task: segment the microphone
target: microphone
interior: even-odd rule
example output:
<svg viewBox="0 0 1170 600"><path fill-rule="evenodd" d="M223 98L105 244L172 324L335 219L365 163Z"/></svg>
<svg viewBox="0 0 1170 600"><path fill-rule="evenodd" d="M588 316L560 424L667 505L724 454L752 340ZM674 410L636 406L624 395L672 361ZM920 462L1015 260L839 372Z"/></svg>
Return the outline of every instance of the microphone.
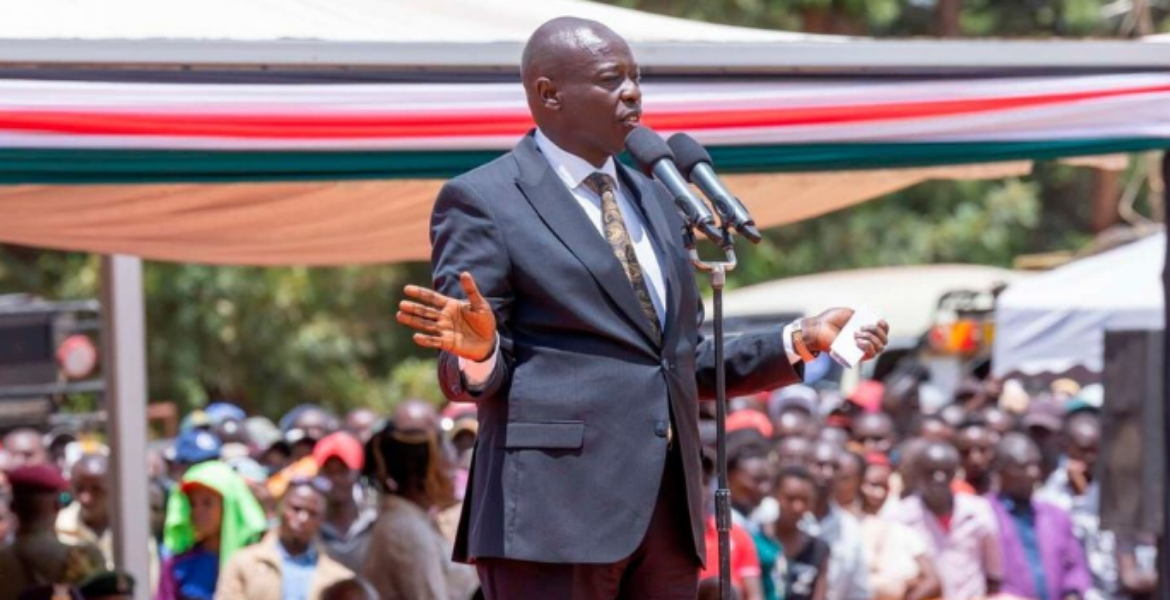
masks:
<svg viewBox="0 0 1170 600"><path fill-rule="evenodd" d="M723 236L715 224L713 215L704 203L692 193L685 179L675 166L673 153L664 140L651 129L644 127L637 127L626 136L625 147L639 168L648 176L652 176L663 184L673 196L676 207L688 228L697 229L713 242L722 246Z"/></svg>
<svg viewBox="0 0 1170 600"><path fill-rule="evenodd" d="M701 190L711 202L724 224L729 224L753 244L759 243L762 237L752 218L744 206L724 185L713 169L713 162L708 152L692 137L684 133L677 133L668 138L668 145L675 157L676 164L682 175Z"/></svg>

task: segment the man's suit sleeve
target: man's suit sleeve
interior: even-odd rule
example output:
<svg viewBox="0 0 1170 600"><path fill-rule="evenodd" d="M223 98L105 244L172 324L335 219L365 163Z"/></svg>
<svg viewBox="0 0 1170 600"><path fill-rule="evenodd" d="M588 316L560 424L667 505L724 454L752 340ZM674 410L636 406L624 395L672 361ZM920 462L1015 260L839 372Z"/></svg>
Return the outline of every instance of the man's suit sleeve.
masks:
<svg viewBox="0 0 1170 600"><path fill-rule="evenodd" d="M732 338L725 338L724 358L727 398L755 393L801 382L804 363L793 363L786 349L784 338L785 327L772 327L761 331L742 334ZM697 316L696 379L700 399L707 400L715 398L715 351L714 338L702 336L701 328L704 317L704 308L700 302Z"/></svg>
<svg viewBox="0 0 1170 600"><path fill-rule="evenodd" d="M510 263L507 247L484 199L466 181L455 179L444 185L434 206L431 223L432 263L434 289L445 295L458 298L464 297L459 278L463 271L470 271L482 293L492 306L496 318L499 341L498 355L495 368L483 386L474 392L467 388L460 370L458 356L442 351L439 357L439 381L444 394L449 400L457 402L474 402L491 397L500 392L508 378L512 362L511 357L512 342L508 329L508 317L513 296L510 280Z"/></svg>

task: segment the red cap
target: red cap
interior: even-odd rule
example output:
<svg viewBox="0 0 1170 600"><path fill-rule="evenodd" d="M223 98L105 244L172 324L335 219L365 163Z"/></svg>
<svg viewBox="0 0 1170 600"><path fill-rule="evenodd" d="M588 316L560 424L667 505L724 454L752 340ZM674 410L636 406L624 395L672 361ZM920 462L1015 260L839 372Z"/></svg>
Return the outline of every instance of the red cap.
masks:
<svg viewBox="0 0 1170 600"><path fill-rule="evenodd" d="M7 473L9 482L14 491L21 488L31 491L52 492L63 492L70 488L69 482L62 476L59 470L49 464L35 464L22 466Z"/></svg>
<svg viewBox="0 0 1170 600"><path fill-rule="evenodd" d="M861 407L865 412L874 413L881 411L881 403L884 392L884 385L878 381L872 380L860 381L848 400Z"/></svg>
<svg viewBox="0 0 1170 600"><path fill-rule="evenodd" d="M727 417L726 426L727 432L745 429L755 429L766 438L771 438L773 434L773 425L767 416L763 413L756 410L746 409L730 413Z"/></svg>
<svg viewBox="0 0 1170 600"><path fill-rule="evenodd" d="M335 457L341 460L351 470L360 471L364 464L364 451L359 440L347 432L335 432L318 441L313 450L313 457L319 467L323 467L328 460Z"/></svg>

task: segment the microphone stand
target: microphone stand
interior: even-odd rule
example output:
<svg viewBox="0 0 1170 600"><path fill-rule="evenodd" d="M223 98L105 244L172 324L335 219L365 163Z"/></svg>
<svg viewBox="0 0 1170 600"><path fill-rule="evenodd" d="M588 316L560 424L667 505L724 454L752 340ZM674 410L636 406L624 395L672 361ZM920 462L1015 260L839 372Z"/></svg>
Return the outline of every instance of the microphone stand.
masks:
<svg viewBox="0 0 1170 600"><path fill-rule="evenodd" d="M684 244L687 249L690 262L698 271L708 273L713 292L716 396L716 448L717 488L715 494L715 512L719 551L719 577L720 599L727 600L731 599L730 576L730 547L731 511L726 450L726 429L727 407L724 354L723 307L723 291L726 281L726 274L737 266L732 233L725 220L721 226L722 240L720 246L725 255L725 261L703 261L696 250L694 233L690 227L684 228Z"/></svg>

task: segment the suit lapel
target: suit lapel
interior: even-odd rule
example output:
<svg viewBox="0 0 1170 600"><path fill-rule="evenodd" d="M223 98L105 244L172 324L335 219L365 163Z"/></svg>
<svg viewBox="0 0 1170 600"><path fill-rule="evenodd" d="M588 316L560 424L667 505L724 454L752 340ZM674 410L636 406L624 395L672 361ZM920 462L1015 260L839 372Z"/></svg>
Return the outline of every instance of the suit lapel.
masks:
<svg viewBox="0 0 1170 600"><path fill-rule="evenodd" d="M666 290L666 315L663 333L664 343L677 328L674 324L679 314L681 283L678 266L671 244L677 234L671 229L661 202L656 201L652 190L633 175L625 165L617 163L618 171L635 204L640 210L651 236L659 257Z"/></svg>
<svg viewBox="0 0 1170 600"><path fill-rule="evenodd" d="M586 214L538 150L532 135L527 135L513 151L520 170L517 185L525 197L546 224L593 276L602 289L651 344L654 344L654 334L621 265L609 245L589 222Z"/></svg>

